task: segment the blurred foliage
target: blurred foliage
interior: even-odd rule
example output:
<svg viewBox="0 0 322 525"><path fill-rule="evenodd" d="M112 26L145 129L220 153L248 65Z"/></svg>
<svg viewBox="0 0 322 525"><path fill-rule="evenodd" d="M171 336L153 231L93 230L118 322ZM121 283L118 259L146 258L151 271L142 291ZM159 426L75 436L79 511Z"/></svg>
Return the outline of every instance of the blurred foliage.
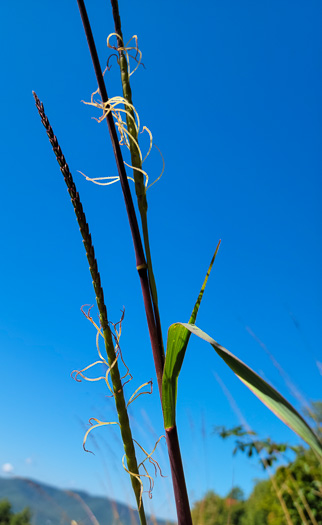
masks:
<svg viewBox="0 0 322 525"><path fill-rule="evenodd" d="M211 491L207 493L204 499L195 504L192 510L193 525L238 525L241 523L241 519L244 513L244 501L236 499L230 496L237 494L239 496L243 494L239 487L234 487L231 492L226 498L222 498Z"/></svg>
<svg viewBox="0 0 322 525"><path fill-rule="evenodd" d="M27 508L18 513L14 514L11 509L11 503L7 500L2 500L0 503L0 525L31 525L31 513Z"/></svg>
<svg viewBox="0 0 322 525"><path fill-rule="evenodd" d="M279 467L274 475L279 492L285 503L289 513L293 525L312 524L322 524L322 476L321 465L314 454L311 450L303 450L297 454L296 460L287 465ZM285 517L274 488L270 480L258 482L245 505L244 519L240 523L243 525L261 525L265 524L274 525L285 525Z"/></svg>
<svg viewBox="0 0 322 525"><path fill-rule="evenodd" d="M235 447L233 451L233 456L239 451L246 453L248 457L261 454L260 458L260 462L265 469L268 466L272 466L274 462L278 460L279 458L278 454L285 453L288 451L299 453L303 448L299 446L292 446L286 443L275 443L269 438L261 439L249 439L248 436L258 436L255 432L246 430L241 426L237 426L227 430L225 427L215 427L214 432L224 439L233 436L237 438L243 438L241 439L235 439Z"/></svg>
<svg viewBox="0 0 322 525"><path fill-rule="evenodd" d="M215 432L225 439L235 437L235 445L233 454L240 452L244 453L250 458L254 456L258 458L265 469L282 460L287 463L277 468L271 479L257 482L249 498L244 500L243 493L238 487L234 487L226 497L222 498L213 492L208 492L203 500L196 503L192 511L194 525L285 525L286 519L280 500L283 500L289 514L289 522L293 525L322 525L322 472L321 463L312 450L305 449L301 446L292 446L287 443L275 443L269 438L259 439L255 432L246 430L243 426L238 426L231 429L227 429L223 427L215 428ZM313 420L317 435L321 438L322 434L322 402L318 401L311 404L310 408L306 410L305 415Z"/></svg>

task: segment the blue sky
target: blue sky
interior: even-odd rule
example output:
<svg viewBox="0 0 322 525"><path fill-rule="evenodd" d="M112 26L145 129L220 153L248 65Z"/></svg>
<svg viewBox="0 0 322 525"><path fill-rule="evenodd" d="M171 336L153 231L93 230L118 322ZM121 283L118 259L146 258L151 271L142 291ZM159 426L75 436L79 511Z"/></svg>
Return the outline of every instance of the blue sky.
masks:
<svg viewBox="0 0 322 525"><path fill-rule="evenodd" d="M207 1L197 5L191 1L136 2L120 1L124 39L137 33L144 64L132 78L133 99L143 124L149 127L165 159L165 174L148 192L151 243L164 335L172 322L187 321L219 237L223 241L201 307L197 324L276 386L300 410L300 396L307 402L321 398L321 271L321 47L320 23L322 8L319 1ZM94 177L115 175L116 169L105 123L96 124L97 110L81 103L97 88L76 2L10 2L2 5L1 38L3 80L1 84L2 117L1 136L2 184L0 212L2 228L0 344L2 349L0 465L12 464L10 475L26 476L63 487L74 487L132 502L129 483L120 463L122 449L116 428L98 429L91 444L96 456L82 452L82 437L90 416L114 421L114 409L103 384L75 383L70 377L71 371L95 361L95 331L80 311L81 305L95 302L91 279L74 214L63 180L34 105L32 89L40 96L75 179L92 233L105 292L109 318L116 322L124 305L125 313L121 343L125 359L134 377L127 391L128 397L139 385L155 377L129 229L119 184L101 188L86 181L77 170ZM231 458L232 443L222 442L211 433L215 425L233 426L241 423L214 374L218 374L252 428L275 439L298 443L298 438L253 397L205 342L191 340L179 382L178 428L192 503L210 488L224 495L236 483L250 493L253 479L262 475L256 466L243 458ZM155 381L154 395L141 397L131 407L134 433L148 449L162 433L162 418ZM109 2L86 2L102 64L107 60L106 36L114 30ZM159 445L158 459L167 478L157 480L151 507L157 515L175 517L165 444ZM121 94L116 61L106 78L109 97ZM146 163L152 180L158 176L161 160L155 152ZM273 355L295 386L296 397L269 357ZM267 354L250 331L267 347Z"/></svg>

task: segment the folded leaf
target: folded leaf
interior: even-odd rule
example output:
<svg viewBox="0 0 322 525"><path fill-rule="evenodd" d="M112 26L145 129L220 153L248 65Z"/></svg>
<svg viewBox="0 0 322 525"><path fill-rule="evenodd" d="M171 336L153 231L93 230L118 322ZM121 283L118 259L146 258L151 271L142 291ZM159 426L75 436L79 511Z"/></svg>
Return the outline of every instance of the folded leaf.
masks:
<svg viewBox="0 0 322 525"><path fill-rule="evenodd" d="M226 349L220 345L206 333L199 329L196 325L188 323L177 323L169 327L169 334L171 334L172 341L176 341L180 342L183 337L183 330L186 330L196 335L202 339L210 343L217 353L233 371L242 382L280 419L303 439L319 456L322 461L322 445L319 439L303 418L287 400L276 390L265 381L255 372L242 361ZM174 370L176 366L174 362L173 366Z"/></svg>

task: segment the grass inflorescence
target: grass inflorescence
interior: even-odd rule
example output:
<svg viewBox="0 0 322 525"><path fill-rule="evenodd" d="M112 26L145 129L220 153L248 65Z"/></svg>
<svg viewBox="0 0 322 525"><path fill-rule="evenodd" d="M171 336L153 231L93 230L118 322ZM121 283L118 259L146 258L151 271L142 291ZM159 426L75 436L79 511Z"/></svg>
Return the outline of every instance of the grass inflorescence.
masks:
<svg viewBox="0 0 322 525"><path fill-rule="evenodd" d="M44 107L35 93L33 93L38 111L46 131L59 165L68 189L80 229L89 265L96 297L97 306L99 311L100 327L104 340L107 356L113 391L118 418L125 454L127 466L127 470L131 476L131 480L137 503L141 524L144 525L146 521L144 508L142 500L142 484L139 471L126 404L123 391L123 387L117 363L117 358L113 342L112 332L109 325L103 290L90 232L79 196L71 172L47 117L44 110Z"/></svg>

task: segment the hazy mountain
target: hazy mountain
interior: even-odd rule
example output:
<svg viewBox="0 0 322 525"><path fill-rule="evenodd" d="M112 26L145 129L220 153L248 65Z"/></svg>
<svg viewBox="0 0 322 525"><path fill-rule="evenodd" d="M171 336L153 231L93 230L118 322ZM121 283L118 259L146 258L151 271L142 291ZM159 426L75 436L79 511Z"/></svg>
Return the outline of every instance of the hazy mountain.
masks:
<svg viewBox="0 0 322 525"><path fill-rule="evenodd" d="M80 491L63 490L28 479L22 478L12 478L8 479L0 478L0 500L8 499L12 505L13 512L18 512L28 506L33 516L32 521L33 525L71 525L71 521L75 520L78 525L138 525L139 521L137 512L125 505L103 497L96 497ZM147 522L151 525L171 525L170 522L150 518Z"/></svg>

